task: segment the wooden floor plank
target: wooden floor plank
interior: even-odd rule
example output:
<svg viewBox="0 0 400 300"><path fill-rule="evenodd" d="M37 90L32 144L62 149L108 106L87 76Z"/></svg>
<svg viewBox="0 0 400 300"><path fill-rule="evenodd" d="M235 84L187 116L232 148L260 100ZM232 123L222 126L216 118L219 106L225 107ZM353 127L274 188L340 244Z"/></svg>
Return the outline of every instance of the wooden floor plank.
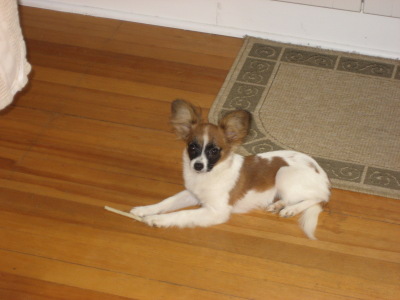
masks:
<svg viewBox="0 0 400 300"><path fill-rule="evenodd" d="M320 216L317 232L318 241L311 241L304 237L295 218L284 219L269 213L257 211L244 215L233 215L227 223L209 228L179 229L156 229L105 211L104 204L128 211L132 206L152 204L182 190L181 165L183 143L175 138L168 124L171 101L177 98L188 99L201 108L206 116L242 44L240 39L26 7L21 7L21 22L27 43L29 59L33 66L28 87L18 95L12 107L0 113L0 299L10 300L29 299L338 299L398 299L400 276L400 201L341 190L333 190L331 201Z"/></svg>
<svg viewBox="0 0 400 300"><path fill-rule="evenodd" d="M270 290L279 287L278 283L293 286L297 286L297 278L303 277L303 284L313 288L317 283L320 290L330 293L338 294L331 279L336 276L334 272L320 268L303 267L301 260L295 265L268 259L268 256L257 259L250 255L242 255L214 249L197 247L183 243L162 241L149 237L124 233L102 231L97 229L80 227L79 234L73 233L74 224L62 224L54 222L35 220L35 224L43 228L24 228L19 220L6 215L2 216L6 221L16 225L19 229L12 232L0 230L0 234L9 241L9 245L1 245L1 247L12 247L17 253L29 248L32 255L41 257L46 256L58 260L65 259L74 264L83 265L81 258L69 253L70 248L78 249L86 264L95 268L104 268L120 273L127 273L137 276L162 281L168 281L178 285L191 286L198 289L205 289L209 288L215 292L228 293L231 289L230 285L222 289L227 281L231 283L237 280L242 281L247 281L247 277L256 283L261 280L268 282L259 284L253 296L260 297L266 287ZM397 283L396 278L390 278L390 265L383 263L382 267L389 271L387 278L375 278L367 276L363 279L353 275L344 266L341 281L343 285L347 285L346 294L357 297L386 298L392 297L392 289ZM169 272L174 268L172 262L180 260L185 277ZM223 281L216 280L212 285L202 285L206 277L221 278L218 272L223 272ZM52 223L52 230L48 230L45 236L36 234ZM130 257L137 257L134 270L129 265ZM233 289L236 296L245 296L240 289ZM114 245L118 247L119 262L115 258ZM298 246L297 251L301 257L305 256L300 249L309 249ZM368 260L372 271L377 272L372 264L374 260ZM314 254L310 252L310 257L316 258ZM292 276L287 276L289 269ZM20 240L24 240L24 244L20 244ZM93 252L93 247L99 250ZM343 265L347 265L344 258ZM31 241L33 235L35 242ZM364 288L369 285L369 289Z"/></svg>
<svg viewBox="0 0 400 300"><path fill-rule="evenodd" d="M170 132L157 132L157 139L154 139L154 130L99 121L66 116L54 120L52 128L45 132L30 153L26 157L25 161L34 162L47 155L56 160L69 162L80 161L80 165L143 177L161 180L168 176L171 182L181 182L180 159L182 150L181 146ZM45 160L42 164L48 164Z"/></svg>
<svg viewBox="0 0 400 300"><path fill-rule="evenodd" d="M54 44L60 44L81 47L101 48L113 37L116 31L121 24L121 21L117 20L97 18L76 14L53 12L46 10L29 7L20 6L21 26L29 46L30 40L51 42ZM28 47L28 55L30 55L30 51Z"/></svg>
<svg viewBox="0 0 400 300"><path fill-rule="evenodd" d="M335 189L333 189L330 203L326 209L329 211L336 212L346 215L353 215L369 219L379 220L385 222L400 224L400 201L393 199L371 195L362 194L354 192Z"/></svg>
<svg viewBox="0 0 400 300"><path fill-rule="evenodd" d="M22 108L16 108L10 113L8 112L12 109L8 108L6 111L0 112L0 164L1 168L12 169L15 165L29 150L34 144L45 129L54 117L54 113Z"/></svg>
<svg viewBox="0 0 400 300"><path fill-rule="evenodd" d="M112 295L75 287L35 279L6 273L0 272L0 293L5 299L22 300L37 300L54 299L71 300L69 299L80 300L94 299L105 300L127 300L132 298Z"/></svg>
<svg viewBox="0 0 400 300"><path fill-rule="evenodd" d="M30 279L37 279L43 282L50 283L53 288L57 286L63 289L65 286L78 294L76 297L83 297L86 295L92 295L100 298L85 298L90 299L124 298L133 299L160 299L165 295L173 295L174 299L186 299L190 298L199 299L238 299L237 297L204 291L138 277L123 273L113 272L107 270L88 267L81 265L60 261L55 259L26 255L19 253L0 250L2 263L0 267L0 272ZM58 288L57 291L52 291L50 299L54 299L55 294L61 292ZM32 296L30 291L28 297Z"/></svg>

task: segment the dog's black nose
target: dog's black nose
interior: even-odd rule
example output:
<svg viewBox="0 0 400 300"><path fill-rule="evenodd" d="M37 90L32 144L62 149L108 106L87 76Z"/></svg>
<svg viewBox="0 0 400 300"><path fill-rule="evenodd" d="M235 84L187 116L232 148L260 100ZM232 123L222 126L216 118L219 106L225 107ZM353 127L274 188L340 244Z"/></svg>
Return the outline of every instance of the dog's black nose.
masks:
<svg viewBox="0 0 400 300"><path fill-rule="evenodd" d="M194 169L197 171L201 171L204 167L203 163L197 162L194 164Z"/></svg>

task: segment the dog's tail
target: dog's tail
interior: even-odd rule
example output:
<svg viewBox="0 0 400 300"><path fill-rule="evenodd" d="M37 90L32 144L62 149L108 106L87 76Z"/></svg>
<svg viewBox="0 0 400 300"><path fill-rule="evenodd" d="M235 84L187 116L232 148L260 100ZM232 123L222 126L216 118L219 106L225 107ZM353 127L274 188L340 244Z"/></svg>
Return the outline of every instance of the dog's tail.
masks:
<svg viewBox="0 0 400 300"><path fill-rule="evenodd" d="M317 226L318 221L318 217L322 209L321 205L318 203L306 209L303 213L299 220L300 225L303 230L307 236L308 237L313 240L316 240L314 233Z"/></svg>

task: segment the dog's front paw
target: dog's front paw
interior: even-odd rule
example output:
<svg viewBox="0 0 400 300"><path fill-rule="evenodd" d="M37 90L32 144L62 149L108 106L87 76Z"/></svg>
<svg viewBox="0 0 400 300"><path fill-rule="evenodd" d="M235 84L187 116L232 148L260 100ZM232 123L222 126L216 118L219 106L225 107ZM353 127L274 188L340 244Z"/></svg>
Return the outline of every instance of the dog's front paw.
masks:
<svg viewBox="0 0 400 300"><path fill-rule="evenodd" d="M152 227L160 227L158 228L166 227L170 227L171 225L171 224L167 217L163 215L151 215L143 218L142 222Z"/></svg>
<svg viewBox="0 0 400 300"><path fill-rule="evenodd" d="M139 217L143 217L151 215L155 214L154 213L150 207L146 206L141 206L139 207L135 207L130 210L130 213L134 215Z"/></svg>

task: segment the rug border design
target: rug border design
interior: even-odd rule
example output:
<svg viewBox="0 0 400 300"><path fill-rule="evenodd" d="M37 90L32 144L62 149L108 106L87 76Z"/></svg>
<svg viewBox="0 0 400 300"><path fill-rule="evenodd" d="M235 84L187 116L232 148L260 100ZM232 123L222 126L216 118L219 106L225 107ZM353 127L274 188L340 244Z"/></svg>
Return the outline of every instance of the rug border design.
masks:
<svg viewBox="0 0 400 300"><path fill-rule="evenodd" d="M339 52L279 43L250 37L246 37L245 41L218 95L211 108L209 115L210 122L216 123L221 116L230 111L237 109L244 109L252 113L257 111L273 83L273 79L279 68L279 64L295 64L313 68L320 68L342 72L356 73L365 76L371 76L400 82L400 65L399 61ZM327 173L331 179L333 187L343 189L392 198L400 199L400 172L350 162L333 160L321 157L314 157ZM278 139L271 136L267 137L258 127L254 121L248 138L239 151L242 155L247 155L270 151L286 149L295 150L284 146Z"/></svg>

